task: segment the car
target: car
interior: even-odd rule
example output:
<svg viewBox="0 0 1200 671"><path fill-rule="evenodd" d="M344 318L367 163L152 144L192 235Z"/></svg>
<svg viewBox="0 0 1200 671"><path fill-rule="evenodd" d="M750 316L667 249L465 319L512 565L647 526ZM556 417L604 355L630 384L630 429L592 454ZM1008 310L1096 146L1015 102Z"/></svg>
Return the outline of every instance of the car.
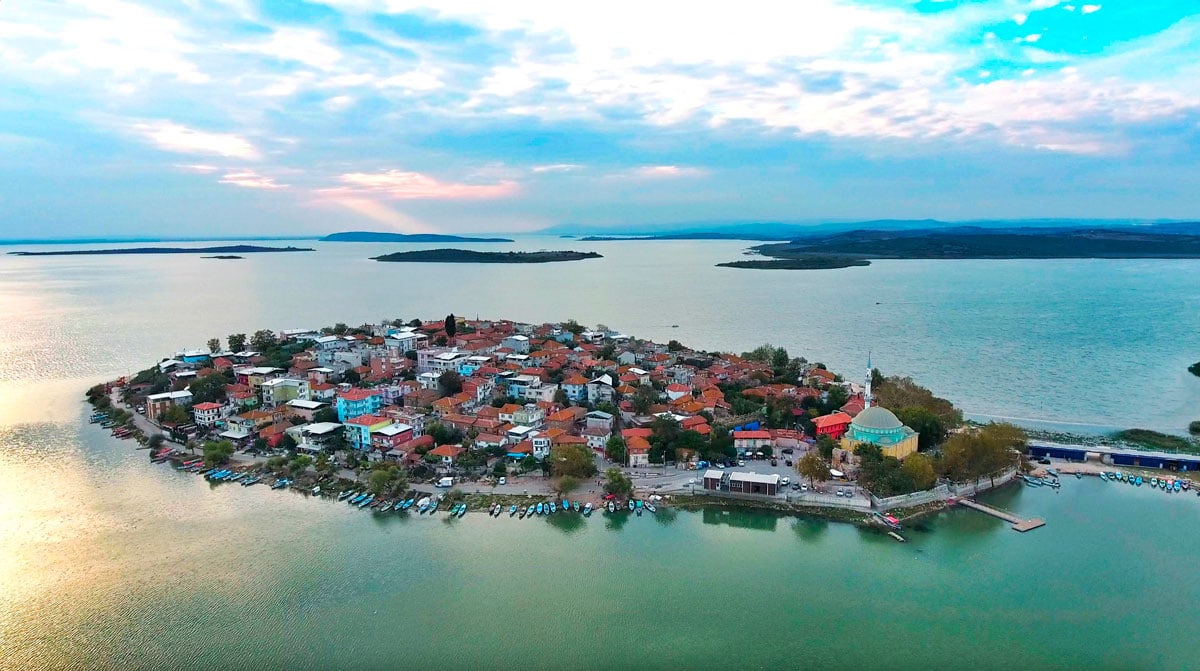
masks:
<svg viewBox="0 0 1200 671"><path fill-rule="evenodd" d="M740 467L745 467L746 464L744 460L740 460L736 463Z"/></svg>
<svg viewBox="0 0 1200 671"><path fill-rule="evenodd" d="M801 484L799 483L793 483L791 486L792 490L796 491L800 491L801 489Z"/></svg>
<svg viewBox="0 0 1200 671"><path fill-rule="evenodd" d="M786 486L790 484L790 477L785 476L780 480L780 484L784 486Z"/></svg>
<svg viewBox="0 0 1200 671"><path fill-rule="evenodd" d="M789 459L785 461L785 465L788 467L792 467L793 465L793 461Z"/></svg>
<svg viewBox="0 0 1200 671"><path fill-rule="evenodd" d="M794 450L791 448L785 448L781 450L783 454L789 454L789 455L794 453Z"/></svg>
<svg viewBox="0 0 1200 671"><path fill-rule="evenodd" d="M1038 464L1049 465L1053 462L1047 457L1043 457L1038 460Z"/></svg>
<svg viewBox="0 0 1200 671"><path fill-rule="evenodd" d="M141 414L145 414L145 407L143 406L137 406L136 411Z"/></svg>
<svg viewBox="0 0 1200 671"><path fill-rule="evenodd" d="M497 486L502 486L506 485L506 477L500 477L497 482Z"/></svg>
<svg viewBox="0 0 1200 671"><path fill-rule="evenodd" d="M807 492L809 488L808 489L808 485L804 484L800 484L800 488L802 492Z"/></svg>
<svg viewBox="0 0 1200 671"><path fill-rule="evenodd" d="M843 490L841 489L837 489L836 492L836 496L838 497L842 497L843 495Z"/></svg>
<svg viewBox="0 0 1200 671"><path fill-rule="evenodd" d="M772 466L776 466L779 464L778 463L777 459L773 458L771 460L771 464Z"/></svg>

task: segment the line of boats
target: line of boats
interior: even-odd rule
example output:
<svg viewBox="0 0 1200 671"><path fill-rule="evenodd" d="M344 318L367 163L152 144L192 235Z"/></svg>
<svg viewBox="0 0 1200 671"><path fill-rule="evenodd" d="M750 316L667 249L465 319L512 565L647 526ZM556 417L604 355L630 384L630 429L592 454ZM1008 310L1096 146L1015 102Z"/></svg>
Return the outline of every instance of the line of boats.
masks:
<svg viewBox="0 0 1200 671"><path fill-rule="evenodd" d="M421 498L391 499L380 497L367 491L348 490L340 493L335 499L339 502L345 502L360 509L369 509L377 512L406 511L415 508L419 515L433 515L446 503L443 496L425 496ZM492 504L487 511L490 516L499 517L507 511L509 517L523 518L575 511L588 518L596 509L591 502L571 501L565 498L560 501L540 502L526 506L510 505L506 508L500 503ZM265 476L246 470L240 471L225 467L205 468L203 459L196 458L178 463L176 470L195 473L212 482L237 482L244 486L250 486L264 481ZM627 503L629 511L641 516L643 510L657 514L657 507L651 502L632 498ZM168 448L151 455L151 460L156 463L162 463L180 455ZM453 505L448 509L451 516L461 518L468 510L468 503L460 502ZM278 478L271 483L271 489L280 489L290 486L294 481L287 478ZM614 513L623 507L611 500L606 503L607 512ZM311 494L318 496L321 492L320 484L311 488Z"/></svg>
<svg viewBox="0 0 1200 671"><path fill-rule="evenodd" d="M1037 477L1026 475L1020 476L1027 485L1033 487L1043 487L1060 488L1061 484L1057 473L1051 469L1047 469L1048 475L1044 477Z"/></svg>
<svg viewBox="0 0 1200 671"><path fill-rule="evenodd" d="M1178 493L1190 491L1191 487L1190 480L1179 478L1165 478L1151 477L1147 480L1140 475L1123 473L1118 471L1106 471L1099 474L1100 479L1107 482L1120 482L1140 486L1146 484L1153 488L1157 488L1169 493ZM1200 496L1200 488L1197 488L1197 495Z"/></svg>
<svg viewBox="0 0 1200 671"><path fill-rule="evenodd" d="M88 419L92 423L99 424L104 428L110 429L113 436L117 438L124 439L133 437L134 431L124 426L118 426L115 421L111 419L107 413L101 412L93 412Z"/></svg>

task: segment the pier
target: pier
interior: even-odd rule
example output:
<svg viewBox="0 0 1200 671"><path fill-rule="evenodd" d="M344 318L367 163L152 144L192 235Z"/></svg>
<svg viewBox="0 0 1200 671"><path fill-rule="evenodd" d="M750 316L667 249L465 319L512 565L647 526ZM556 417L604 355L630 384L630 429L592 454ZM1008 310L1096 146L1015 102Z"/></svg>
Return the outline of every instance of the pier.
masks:
<svg viewBox="0 0 1200 671"><path fill-rule="evenodd" d="M1011 528L1020 532L1025 532L1045 525L1045 521L1041 518L1023 519L1011 513L979 503L975 501L967 499L959 499L958 503L975 510L1008 522L1012 525Z"/></svg>

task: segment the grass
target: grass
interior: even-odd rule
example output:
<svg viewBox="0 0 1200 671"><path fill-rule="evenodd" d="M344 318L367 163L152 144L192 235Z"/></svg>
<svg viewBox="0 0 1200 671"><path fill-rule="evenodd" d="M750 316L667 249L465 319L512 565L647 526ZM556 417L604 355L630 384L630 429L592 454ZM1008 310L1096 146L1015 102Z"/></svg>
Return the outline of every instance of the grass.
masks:
<svg viewBox="0 0 1200 671"><path fill-rule="evenodd" d="M1128 443L1150 449L1174 452L1200 453L1200 445L1193 441L1182 437L1170 435L1146 429L1126 429L1115 434L1116 438Z"/></svg>

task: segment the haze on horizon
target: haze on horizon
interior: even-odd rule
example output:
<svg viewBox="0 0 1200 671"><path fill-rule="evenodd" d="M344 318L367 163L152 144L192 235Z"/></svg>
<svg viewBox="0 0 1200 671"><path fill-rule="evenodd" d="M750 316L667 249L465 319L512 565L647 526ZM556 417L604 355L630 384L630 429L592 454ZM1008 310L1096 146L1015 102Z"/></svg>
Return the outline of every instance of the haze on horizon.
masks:
<svg viewBox="0 0 1200 671"><path fill-rule="evenodd" d="M812 221L825 219L1194 218L1200 215L1200 59L1200 7L1183 0L1078 3L1053 0L811 0L794 7L754 1L718 6L689 3L413 2L406 0L222 0L146 5L116 0L65 0L53 3L0 3L0 238L135 236L303 235L358 228L407 232L522 232L563 224L632 227L682 221Z"/></svg>

